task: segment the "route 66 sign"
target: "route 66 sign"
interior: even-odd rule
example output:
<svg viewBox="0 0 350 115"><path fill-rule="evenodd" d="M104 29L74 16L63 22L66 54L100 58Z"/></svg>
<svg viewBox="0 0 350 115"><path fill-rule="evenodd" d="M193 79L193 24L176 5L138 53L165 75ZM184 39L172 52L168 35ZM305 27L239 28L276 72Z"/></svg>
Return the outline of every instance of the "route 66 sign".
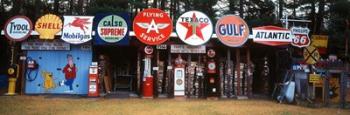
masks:
<svg viewBox="0 0 350 115"><path fill-rule="evenodd" d="M291 42L292 45L300 48L309 46L310 44L310 39L308 35L310 31L308 28L300 27L292 27L291 30L291 32L294 36L292 40L292 44Z"/></svg>

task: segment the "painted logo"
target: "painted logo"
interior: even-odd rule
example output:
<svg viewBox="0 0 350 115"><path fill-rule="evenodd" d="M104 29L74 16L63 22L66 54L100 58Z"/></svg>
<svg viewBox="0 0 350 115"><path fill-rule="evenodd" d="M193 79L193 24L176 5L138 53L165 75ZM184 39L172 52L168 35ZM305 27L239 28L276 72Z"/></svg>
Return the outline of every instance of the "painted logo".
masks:
<svg viewBox="0 0 350 115"><path fill-rule="evenodd" d="M177 34L181 40L187 44L192 45L201 45L205 43L210 39L213 32L213 28L211 20L203 13L198 11L188 11L180 16L177 21L176 26L176 30Z"/></svg>
<svg viewBox="0 0 350 115"><path fill-rule="evenodd" d="M153 52L153 47L151 46L145 46L144 50L147 55L151 55Z"/></svg>
<svg viewBox="0 0 350 115"><path fill-rule="evenodd" d="M224 44L231 47L237 47L241 46L248 40L249 32L249 28L245 21L239 17L237 16L232 15L228 15L221 18L217 21L216 28L216 34L219 40Z"/></svg>
<svg viewBox="0 0 350 115"><path fill-rule="evenodd" d="M89 16L64 16L64 25L61 39L65 41L66 42L73 44L79 44L87 42L91 40L92 38L91 34L92 32L92 26L93 18L95 17Z"/></svg>
<svg viewBox="0 0 350 115"><path fill-rule="evenodd" d="M149 8L151 9L146 9L137 14L133 22L133 27L136 37L143 43L144 43L148 45L156 45L161 44L168 40L173 28L172 21L166 12L163 11L159 9L153 8Z"/></svg>
<svg viewBox="0 0 350 115"><path fill-rule="evenodd" d="M292 35L290 30L283 28L275 26L263 26L261 27L257 27L252 29L253 31L253 40L254 42L263 44L273 46L285 45L290 44L291 41L292 43Z"/></svg>
<svg viewBox="0 0 350 115"><path fill-rule="evenodd" d="M310 39L308 35L310 31L309 28L299 27L293 27L290 29L292 33L294 36L292 40L292 44L291 42L292 45L300 48L309 46L310 44Z"/></svg>
<svg viewBox="0 0 350 115"><path fill-rule="evenodd" d="M316 64L320 58L320 55L317 49L318 48L316 48L313 46L309 46L305 48L303 52L304 59L305 63L310 64Z"/></svg>
<svg viewBox="0 0 350 115"><path fill-rule="evenodd" d="M97 34L100 38L106 42L111 43L115 43L123 39L127 34L128 29L127 22L121 17L117 15L109 15L107 16L106 16L99 21L97 29Z"/></svg>
<svg viewBox="0 0 350 115"><path fill-rule="evenodd" d="M5 23L4 30L6 38L10 39L8 40L18 41L22 41L28 38L30 35L32 31L33 27L32 23L30 19L24 16L15 16L11 18Z"/></svg>
<svg viewBox="0 0 350 115"><path fill-rule="evenodd" d="M213 49L209 49L207 52L208 57L212 58L215 57L216 53Z"/></svg>
<svg viewBox="0 0 350 115"><path fill-rule="evenodd" d="M40 35L39 38L42 39L54 39L55 34L56 34L61 31L62 27L62 20L57 16L52 14L48 14L43 16L38 19L35 25L35 29L39 34Z"/></svg>

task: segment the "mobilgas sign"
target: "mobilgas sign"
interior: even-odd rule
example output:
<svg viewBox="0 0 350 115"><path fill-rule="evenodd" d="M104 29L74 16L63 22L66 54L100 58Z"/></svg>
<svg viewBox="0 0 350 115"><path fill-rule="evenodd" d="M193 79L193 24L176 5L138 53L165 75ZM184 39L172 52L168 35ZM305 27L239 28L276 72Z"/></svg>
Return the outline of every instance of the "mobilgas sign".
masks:
<svg viewBox="0 0 350 115"><path fill-rule="evenodd" d="M97 32L97 36L106 42L110 43L114 43L119 41L123 39L127 34L128 30L128 25L126 21L121 17L117 15L110 15L103 17L98 23Z"/></svg>
<svg viewBox="0 0 350 115"><path fill-rule="evenodd" d="M38 19L35 25L35 29L39 34L40 35L39 38L42 39L54 39L55 34L56 34L61 31L62 27L62 20L58 16L51 14L46 14Z"/></svg>
<svg viewBox="0 0 350 115"><path fill-rule="evenodd" d="M210 39L213 32L213 26L211 21L208 16L201 12L197 11L188 11L180 16L177 21L176 26L176 32L178 36L181 40L187 44L196 46L201 45L205 43Z"/></svg>
<svg viewBox="0 0 350 115"><path fill-rule="evenodd" d="M272 46L285 45L290 43L291 41L292 43L292 35L290 30L284 28L273 26L263 26L261 27L257 27L252 29L253 31L253 41L259 43Z"/></svg>
<svg viewBox="0 0 350 115"><path fill-rule="evenodd" d="M217 22L215 32L216 30L216 34L219 40L224 44L231 47L237 47L241 46L248 40L249 32L249 28L245 21L239 17L238 16L230 15L226 15L228 16L221 17Z"/></svg>
<svg viewBox="0 0 350 115"><path fill-rule="evenodd" d="M69 43L74 44L79 44L87 42L91 40L92 38L91 33L92 35L92 28L93 16L64 16L64 25L62 33L61 39Z"/></svg>
<svg viewBox="0 0 350 115"><path fill-rule="evenodd" d="M24 16L15 16L11 18L5 23L4 30L6 38L10 39L8 40L18 41L22 41L28 38L32 31L33 27L32 23L29 18L28 18Z"/></svg>
<svg viewBox="0 0 350 115"><path fill-rule="evenodd" d="M173 28L172 21L166 12L163 11L159 9L153 8L149 8L151 9L146 9L137 14L133 22L133 27L135 34L135 35L141 42L146 44L149 45L156 45L161 44L168 40Z"/></svg>

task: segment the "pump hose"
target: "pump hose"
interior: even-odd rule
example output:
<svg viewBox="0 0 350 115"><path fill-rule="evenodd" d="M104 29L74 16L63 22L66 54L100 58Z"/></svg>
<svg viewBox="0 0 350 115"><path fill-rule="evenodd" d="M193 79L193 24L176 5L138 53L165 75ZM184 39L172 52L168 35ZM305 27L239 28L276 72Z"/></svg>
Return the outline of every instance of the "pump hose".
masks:
<svg viewBox="0 0 350 115"><path fill-rule="evenodd" d="M37 77L38 73L38 69L27 69L27 80L31 82L35 80ZM35 72L35 76L31 76L31 74L34 70Z"/></svg>

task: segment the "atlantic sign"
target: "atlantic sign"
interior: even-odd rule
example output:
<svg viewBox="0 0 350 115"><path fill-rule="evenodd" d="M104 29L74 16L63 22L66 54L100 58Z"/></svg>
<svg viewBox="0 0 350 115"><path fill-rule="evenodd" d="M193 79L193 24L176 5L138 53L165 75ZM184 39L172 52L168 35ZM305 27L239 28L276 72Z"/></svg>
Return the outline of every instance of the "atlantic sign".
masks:
<svg viewBox="0 0 350 115"><path fill-rule="evenodd" d="M133 22L133 27L135 34L139 41L148 45L156 45L161 44L168 40L173 28L172 21L166 12L163 11L159 9L153 8L149 8L151 9L146 9L137 14Z"/></svg>
<svg viewBox="0 0 350 115"><path fill-rule="evenodd" d="M66 42L73 44L79 44L87 42L91 40L92 38L91 33L92 35L92 28L93 16L64 16L64 24L61 39L65 41Z"/></svg>
<svg viewBox="0 0 350 115"><path fill-rule="evenodd" d="M215 31L218 38L222 43L228 46L233 47L237 47L241 46L248 40L249 32L249 28L245 21L241 18L237 16L233 15L227 15L222 17L217 21Z"/></svg>
<svg viewBox="0 0 350 115"><path fill-rule="evenodd" d="M179 38L185 43L189 45L193 45L196 46L201 45L205 43L210 39L213 32L213 26L211 21L210 18L203 13L198 11L188 11L180 16L177 21L176 26L176 31Z"/></svg>
<svg viewBox="0 0 350 115"><path fill-rule="evenodd" d="M253 41L259 43L272 46L286 45L291 43L292 41L292 37L293 37L290 30L284 28L273 26L263 26L261 27L257 27L252 29L253 33Z"/></svg>
<svg viewBox="0 0 350 115"><path fill-rule="evenodd" d="M98 23L97 31L97 35L98 37L106 42L110 43L114 43L118 42L124 38L127 34L128 30L128 25L126 21L121 17L113 14L114 15L108 15L102 18Z"/></svg>
<svg viewBox="0 0 350 115"><path fill-rule="evenodd" d="M22 41L28 38L32 31L33 27L32 23L29 18L28 18L24 16L15 16L11 18L5 23L4 30L6 38L13 41Z"/></svg>
<svg viewBox="0 0 350 115"><path fill-rule="evenodd" d="M55 34L56 34L61 31L62 27L62 20L58 16L51 14L47 14L41 17L37 20L35 25L35 29L39 34L39 38L42 39L54 39Z"/></svg>

